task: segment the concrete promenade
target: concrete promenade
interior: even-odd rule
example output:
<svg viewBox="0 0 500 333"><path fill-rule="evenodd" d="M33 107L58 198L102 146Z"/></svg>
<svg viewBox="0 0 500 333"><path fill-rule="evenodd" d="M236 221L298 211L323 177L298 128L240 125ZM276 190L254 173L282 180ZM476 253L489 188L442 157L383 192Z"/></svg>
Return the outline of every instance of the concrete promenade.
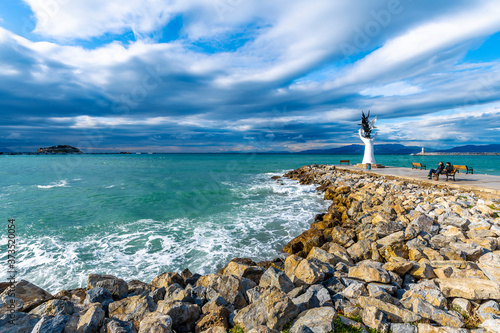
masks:
<svg viewBox="0 0 500 333"><path fill-rule="evenodd" d="M446 182L446 176L440 176L438 181L430 180L427 177L429 170L425 170L387 166L384 168L373 169L369 171L365 169L344 165L335 165L338 170L342 170L373 175L382 175L392 179L396 179L409 181L415 183L428 186L446 186L459 189L465 191L481 192L487 196L492 197L500 198L500 176L496 176L479 174L467 174L461 172L456 174L456 181L450 180Z"/></svg>

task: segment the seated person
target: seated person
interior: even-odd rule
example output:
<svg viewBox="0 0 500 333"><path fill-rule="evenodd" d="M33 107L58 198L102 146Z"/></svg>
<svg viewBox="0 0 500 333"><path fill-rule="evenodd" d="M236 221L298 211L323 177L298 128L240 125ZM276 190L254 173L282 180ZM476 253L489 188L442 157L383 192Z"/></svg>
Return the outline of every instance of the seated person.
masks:
<svg viewBox="0 0 500 333"><path fill-rule="evenodd" d="M446 162L446 165L444 171L447 175L448 174L452 173L454 169L450 162Z"/></svg>
<svg viewBox="0 0 500 333"><path fill-rule="evenodd" d="M432 169L430 170L428 175L428 179L431 179L433 173L437 175L436 176L435 180L438 180L438 176L441 172L442 174L445 167L443 162L439 162L437 169Z"/></svg>

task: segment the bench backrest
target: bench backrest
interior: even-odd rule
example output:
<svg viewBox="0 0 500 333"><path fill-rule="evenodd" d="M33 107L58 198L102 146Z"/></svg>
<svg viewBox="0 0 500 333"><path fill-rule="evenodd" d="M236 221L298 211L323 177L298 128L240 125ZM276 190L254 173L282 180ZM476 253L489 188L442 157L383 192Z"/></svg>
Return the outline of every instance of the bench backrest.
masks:
<svg viewBox="0 0 500 333"><path fill-rule="evenodd" d="M453 165L453 169L454 168L457 170L468 170L467 166L465 165Z"/></svg>
<svg viewBox="0 0 500 333"><path fill-rule="evenodd" d="M417 167L421 167L422 166L421 163L418 163L412 162L412 166Z"/></svg>

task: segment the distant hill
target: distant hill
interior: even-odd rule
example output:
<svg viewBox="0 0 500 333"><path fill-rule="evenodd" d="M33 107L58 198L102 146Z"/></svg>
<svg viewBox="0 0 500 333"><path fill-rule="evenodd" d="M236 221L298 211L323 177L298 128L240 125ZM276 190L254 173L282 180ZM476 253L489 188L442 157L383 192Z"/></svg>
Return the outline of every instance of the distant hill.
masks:
<svg viewBox="0 0 500 333"><path fill-rule="evenodd" d="M399 144L374 144L375 154L412 154L421 152L422 147L418 146L406 146ZM319 149L302 151L298 153L305 154L334 154L338 155L363 154L364 152L364 145L353 144L353 145L346 146L335 148L319 150ZM425 147L425 151L435 151L433 150Z"/></svg>
<svg viewBox="0 0 500 333"><path fill-rule="evenodd" d="M13 151L9 149L4 147L0 147L0 153L12 153Z"/></svg>
<svg viewBox="0 0 500 333"><path fill-rule="evenodd" d="M489 145L468 145L460 146L445 150L439 150L439 152L454 153L452 152L463 153L500 153L500 144L491 144Z"/></svg>

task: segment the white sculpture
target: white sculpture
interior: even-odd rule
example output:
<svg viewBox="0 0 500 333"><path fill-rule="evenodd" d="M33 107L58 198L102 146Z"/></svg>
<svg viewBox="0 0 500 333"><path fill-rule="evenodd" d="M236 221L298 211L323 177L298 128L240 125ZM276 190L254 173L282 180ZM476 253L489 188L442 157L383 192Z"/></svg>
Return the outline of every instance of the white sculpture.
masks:
<svg viewBox="0 0 500 333"><path fill-rule="evenodd" d="M372 138L367 138L362 136L362 129L359 129L359 136L360 138L363 142L365 146L364 156L363 159L362 164L368 164L368 163L372 164L376 164L375 158L374 155L374 141L376 137L376 133L374 134Z"/></svg>
<svg viewBox="0 0 500 333"><path fill-rule="evenodd" d="M367 116L365 116L363 111L362 116L362 123L360 124L362 127L358 132L360 138L363 142L365 146L364 156L363 159L362 164L373 164L371 165L377 164L375 160L374 153L374 141L376 137L377 133L371 134L372 130L375 128L375 124L377 117L374 118L371 122L368 120L369 116L369 111Z"/></svg>

